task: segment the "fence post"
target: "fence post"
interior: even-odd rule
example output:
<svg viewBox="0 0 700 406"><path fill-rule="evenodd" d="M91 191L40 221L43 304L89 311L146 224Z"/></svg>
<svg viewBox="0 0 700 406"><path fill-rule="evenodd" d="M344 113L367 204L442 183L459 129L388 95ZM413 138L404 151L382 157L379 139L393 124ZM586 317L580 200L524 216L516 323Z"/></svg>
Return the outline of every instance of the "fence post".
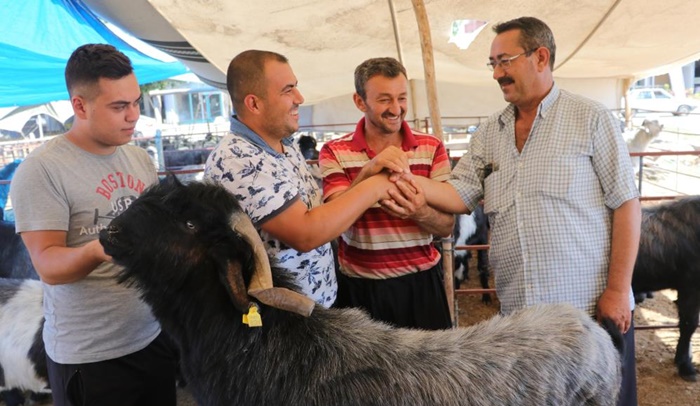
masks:
<svg viewBox="0 0 700 406"><path fill-rule="evenodd" d="M638 191L641 196L642 191L643 175L643 164L644 156L642 155L643 156L639 156L639 162L638 181Z"/></svg>
<svg viewBox="0 0 700 406"><path fill-rule="evenodd" d="M454 239L452 235L441 239L442 256L443 266L444 284L451 318L453 321L453 326L458 326L455 308L454 277Z"/></svg>
<svg viewBox="0 0 700 406"><path fill-rule="evenodd" d="M155 146L157 151L159 171L161 171L165 170L164 155L162 138L162 134L160 129L157 129L155 135Z"/></svg>

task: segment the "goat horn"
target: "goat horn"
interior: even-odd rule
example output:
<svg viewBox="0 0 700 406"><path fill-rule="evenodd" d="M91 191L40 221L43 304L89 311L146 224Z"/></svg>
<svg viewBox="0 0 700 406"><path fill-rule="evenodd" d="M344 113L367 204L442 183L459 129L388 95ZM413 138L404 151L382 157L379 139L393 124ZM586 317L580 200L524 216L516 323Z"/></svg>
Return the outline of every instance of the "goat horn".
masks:
<svg viewBox="0 0 700 406"><path fill-rule="evenodd" d="M308 317L312 313L315 303L313 300L301 294L285 288L277 288L273 286L270 262L262 241L258 233L254 227L249 217L243 212L232 214L230 221L230 225L243 239L249 243L253 250L255 267L248 289L248 294L259 300L266 305L292 312Z"/></svg>

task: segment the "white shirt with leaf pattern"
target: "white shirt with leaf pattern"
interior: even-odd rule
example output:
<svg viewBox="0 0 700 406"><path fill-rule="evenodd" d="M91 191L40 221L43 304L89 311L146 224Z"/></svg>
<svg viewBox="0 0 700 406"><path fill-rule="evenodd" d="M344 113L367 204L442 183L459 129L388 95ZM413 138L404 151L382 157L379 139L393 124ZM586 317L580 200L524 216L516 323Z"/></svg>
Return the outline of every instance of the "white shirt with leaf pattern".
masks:
<svg viewBox="0 0 700 406"><path fill-rule="evenodd" d="M234 117L231 126L232 133L223 138L219 144L210 155L206 163L204 177L219 183L235 195L244 211L248 214L259 233L273 265L283 268L293 276L303 293L325 307L329 307L334 303L337 293L337 286L333 257L330 242L307 252L299 252L261 229L262 224L284 211L299 199L310 209L322 203L320 190L293 138L289 137L283 140L285 152L281 154L275 151L256 134Z"/></svg>

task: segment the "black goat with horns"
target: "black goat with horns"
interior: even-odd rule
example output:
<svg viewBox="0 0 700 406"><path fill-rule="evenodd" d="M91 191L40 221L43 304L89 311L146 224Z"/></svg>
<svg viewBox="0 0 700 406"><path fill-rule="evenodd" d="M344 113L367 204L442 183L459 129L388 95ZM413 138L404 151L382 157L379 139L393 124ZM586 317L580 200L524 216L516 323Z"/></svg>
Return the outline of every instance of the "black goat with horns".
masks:
<svg viewBox="0 0 700 406"><path fill-rule="evenodd" d="M538 306L467 328L439 331L398 329L372 320L359 309L324 309L298 293L290 278L271 267L256 230L233 196L217 185L193 182L185 186L171 178L150 188L100 234L100 239L108 254L125 267L121 280L136 285L180 350L182 370L197 402L202 405L491 405L520 404L615 405L620 379L620 355L608 333L586 314L567 305ZM260 327L255 327L255 315L260 316ZM621 341L619 330L614 336Z"/></svg>

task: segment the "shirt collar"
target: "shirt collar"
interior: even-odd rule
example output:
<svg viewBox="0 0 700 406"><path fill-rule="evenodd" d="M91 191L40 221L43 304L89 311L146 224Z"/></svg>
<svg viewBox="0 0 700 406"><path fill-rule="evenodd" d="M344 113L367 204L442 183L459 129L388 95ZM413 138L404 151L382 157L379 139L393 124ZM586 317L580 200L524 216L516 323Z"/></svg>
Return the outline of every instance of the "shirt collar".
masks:
<svg viewBox="0 0 700 406"><path fill-rule="evenodd" d="M550 91L541 102L538 108L538 116L544 118L548 113L551 109L559 97L560 93L560 90L555 82ZM499 123L502 129L504 127L507 121L515 121L515 107L513 104L509 104L498 117Z"/></svg>
<svg viewBox="0 0 700 406"><path fill-rule="evenodd" d="M234 115L231 120L230 129L231 132L239 136L249 142L259 147L265 151L277 157L284 156L276 151L256 133L243 123ZM291 135L280 140L285 147L291 146L294 141L292 135Z"/></svg>
<svg viewBox="0 0 700 406"><path fill-rule="evenodd" d="M539 107L538 112L540 116L545 117L555 103L559 97L560 91L557 85L553 84L552 88L546 97L542 101Z"/></svg>
<svg viewBox="0 0 700 406"><path fill-rule="evenodd" d="M352 137L352 146L355 151L363 151L376 153L375 151L371 151L367 144L364 130L365 124L365 116L358 123ZM403 151L409 151L419 146L411 129L407 123L404 120L401 125L402 141L402 145L401 147Z"/></svg>

